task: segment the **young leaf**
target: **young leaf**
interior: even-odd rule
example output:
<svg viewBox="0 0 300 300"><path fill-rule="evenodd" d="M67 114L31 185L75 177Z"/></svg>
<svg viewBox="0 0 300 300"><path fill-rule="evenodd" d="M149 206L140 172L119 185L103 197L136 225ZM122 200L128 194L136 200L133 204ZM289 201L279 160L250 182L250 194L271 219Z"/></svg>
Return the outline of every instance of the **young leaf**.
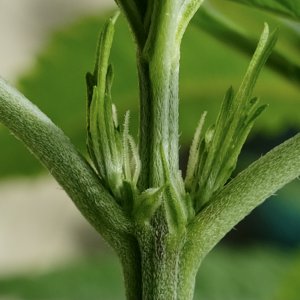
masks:
<svg viewBox="0 0 300 300"><path fill-rule="evenodd" d="M114 133L114 127L113 123L110 92L113 75L112 69L109 65L108 62L114 34L114 25L118 16L118 13L107 21L102 32L101 33L97 49L97 57L93 74L89 73L86 75L88 98L87 107L87 141L88 151L96 167L101 178L108 178L110 171L106 162L107 155L110 161L117 156L116 143Z"/></svg>
<svg viewBox="0 0 300 300"><path fill-rule="evenodd" d="M125 177L128 181L131 181L132 177L131 179L130 159L129 152L129 126L130 114L128 110L125 115L124 125L123 132L123 165Z"/></svg>
<svg viewBox="0 0 300 300"><path fill-rule="evenodd" d="M103 183L111 192L115 197L117 201L126 211L131 211L132 207L133 195L136 191L136 186L141 167L138 151L133 139L129 134L129 112L126 113L122 133L119 127L116 109L112 102L111 91L113 79L113 70L112 66L109 62L110 53L114 35L114 26L118 13L107 21L101 34L98 45L96 62L93 74L89 73L86 75L88 99L87 108L87 125L88 136L87 141L88 151L100 178Z"/></svg>
<svg viewBox="0 0 300 300"><path fill-rule="evenodd" d="M138 151L138 148L132 136L130 135L128 135L128 140L132 156L133 173L132 180L133 184L136 186L140 174L141 168L141 163Z"/></svg>
<svg viewBox="0 0 300 300"><path fill-rule="evenodd" d="M276 33L269 34L269 29L266 24L261 38L238 92L234 95L232 88L229 89L222 104L220 112L215 125L207 130L199 148L199 156L196 168L197 172L194 177L194 181L190 188L191 194L195 199L195 207L198 212L202 206L211 199L212 195L218 191L227 181L235 168L238 157L242 147L253 125L255 120L260 114L264 110L265 106L258 107L258 98L251 99L251 95L256 81L260 71L266 60L270 54L276 42Z"/></svg>
<svg viewBox="0 0 300 300"><path fill-rule="evenodd" d="M160 187L162 188L151 188L146 190L141 194L138 196L132 213L137 223L141 224L148 223L149 223L152 217L156 211L160 206L162 202L162 195L164 188L165 187Z"/></svg>
<svg viewBox="0 0 300 300"><path fill-rule="evenodd" d="M163 145L161 145L161 153L165 183L165 187L163 195L164 205L168 225L171 232L177 232L185 226L188 218L187 212L189 211L187 204L183 201L185 197L179 193L180 190L175 186L171 176Z"/></svg>
<svg viewBox="0 0 300 300"><path fill-rule="evenodd" d="M203 128L207 112L204 112L201 117L196 130L190 149L188 162L187 165L187 169L185 181L185 185L188 190L190 189L192 184L193 178L195 175L195 169L196 167L199 162L199 150L203 133Z"/></svg>
<svg viewBox="0 0 300 300"><path fill-rule="evenodd" d="M182 291L185 286L191 287L190 283L197 272L201 262L207 254L232 228L252 211L256 207L282 187L296 178L300 175L300 133L273 149L264 156L259 159L243 171L221 190L216 195L213 200L206 205L196 216L188 226L187 233L187 238L190 242L184 247L182 257L182 280L180 284Z"/></svg>

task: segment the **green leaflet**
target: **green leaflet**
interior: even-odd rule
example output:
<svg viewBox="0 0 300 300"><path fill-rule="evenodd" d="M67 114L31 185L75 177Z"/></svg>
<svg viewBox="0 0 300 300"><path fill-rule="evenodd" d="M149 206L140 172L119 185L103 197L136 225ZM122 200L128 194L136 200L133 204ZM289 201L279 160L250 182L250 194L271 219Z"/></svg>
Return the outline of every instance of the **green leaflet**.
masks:
<svg viewBox="0 0 300 300"><path fill-rule="evenodd" d="M256 119L266 107L266 105L260 106L257 98L250 98L260 71L270 54L276 42L277 38L276 32L269 34L269 29L266 24L256 50L239 89L235 95L231 87L227 92L224 99L215 125L211 127L203 135L202 130L205 114L201 119L198 127L196 131L194 141L191 147L189 162L185 184L192 197L194 198L196 211L199 211L204 204L210 200L214 193L220 190L228 180L235 168L240 151Z"/></svg>
<svg viewBox="0 0 300 300"><path fill-rule="evenodd" d="M129 146L131 153L132 157L130 162L131 162L132 175L132 181L135 186L137 185L138 180L141 169L141 162L139 157L138 148L132 136L130 135L128 135L128 140Z"/></svg>
<svg viewBox="0 0 300 300"><path fill-rule="evenodd" d="M203 128L207 112L204 112L201 117L196 130L190 149L188 162L187 165L187 169L185 181L185 186L186 184L187 189L191 189L191 187L193 180L194 175L196 171L195 170L197 166L199 163L199 157L198 153L203 135Z"/></svg>
<svg viewBox="0 0 300 300"><path fill-rule="evenodd" d="M191 207L190 203L190 199L186 195L182 182L178 182L182 179L181 175L176 178L176 182L173 181L170 172L165 152L163 145L161 145L161 155L163 167L165 186L163 196L165 213L169 229L172 232L181 232L185 227L188 221L194 215L194 211Z"/></svg>
<svg viewBox="0 0 300 300"><path fill-rule="evenodd" d="M130 114L128 110L125 115L124 121L123 132L122 140L123 146L123 166L125 177L128 181L131 181L132 177L131 179L130 161L129 152L129 124Z"/></svg>
<svg viewBox="0 0 300 300"><path fill-rule="evenodd" d="M275 0L231 0L233 1L244 4L254 7L264 9L268 11L277 13L290 18L293 19L300 21L300 2L297 0L279 0L281 1Z"/></svg>
<svg viewBox="0 0 300 300"><path fill-rule="evenodd" d="M113 69L109 62L109 57L114 35L114 25L118 17L118 13L107 21L100 36L97 52L97 57L95 67L93 74L88 73L86 77L88 98L87 109L87 143L88 151L99 176L104 184L124 207L132 207L132 205L123 201L132 201L133 195L129 191L134 190L137 182L140 170L140 163L137 148L132 137L129 134L129 112L126 113L124 125L122 131L119 126L116 109L112 102L111 94L111 90L113 79ZM127 188L129 183L132 188Z"/></svg>
<svg viewBox="0 0 300 300"><path fill-rule="evenodd" d="M117 201L130 216L139 224L149 223L152 217L161 204L163 191L166 187L158 188L151 188L141 193L137 189L137 182L141 168L141 164L137 146L133 138L129 133L130 112L126 112L122 128L119 128L116 107L113 105L111 97L111 89L113 78L113 70L111 65L109 65L109 56L114 34L114 25L116 18L115 16L107 21L101 34L97 51L97 58L94 73L87 75L88 97L88 109L87 116L88 124L87 128L88 132L88 150L99 176L105 185L111 192Z"/></svg>
<svg viewBox="0 0 300 300"><path fill-rule="evenodd" d="M194 214L191 199L185 195L183 182L180 173L173 181L172 183L168 164L162 151L162 160L164 165L165 183L159 188L151 188L141 193L137 188L137 183L141 167L138 148L129 132L129 126L130 116L129 111L126 112L122 129L118 125L118 120L116 110L112 103L111 94L111 89L113 78L113 70L111 65L109 65L109 56L114 34L114 25L116 18L115 16L107 21L101 34L97 51L97 58L94 73L87 75L88 97L88 109L87 116L88 124L87 128L88 134L88 150L99 176L105 185L115 197L118 202L131 217L139 224L150 222L151 218L163 202L167 220L170 228L176 230L184 227L188 220Z"/></svg>
<svg viewBox="0 0 300 300"><path fill-rule="evenodd" d="M146 224L144 223L149 223L152 217L159 207L161 206L162 202L162 195L164 188L165 187L160 187L162 188L151 188L144 191L144 192L137 196L135 202L132 213L136 222L141 225Z"/></svg>

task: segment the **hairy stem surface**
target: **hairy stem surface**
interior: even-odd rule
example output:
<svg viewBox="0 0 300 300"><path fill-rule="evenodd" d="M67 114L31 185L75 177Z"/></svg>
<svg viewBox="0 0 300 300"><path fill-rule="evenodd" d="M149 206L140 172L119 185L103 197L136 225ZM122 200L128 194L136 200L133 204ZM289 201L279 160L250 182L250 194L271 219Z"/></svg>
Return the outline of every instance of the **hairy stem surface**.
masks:
<svg viewBox="0 0 300 300"><path fill-rule="evenodd" d="M77 151L70 141L58 127L54 125L50 119L20 93L10 86L4 80L0 79L0 122L7 126L16 137L25 143L28 148L47 168L69 195L81 212L106 239L112 244L119 243L118 239L122 234L126 234L131 231L131 224L123 212L108 192L102 186L99 178L87 162ZM117 234L115 235L111 234L114 230Z"/></svg>
<svg viewBox="0 0 300 300"><path fill-rule="evenodd" d="M193 290L195 276L202 260L207 254L230 230L256 207L286 184L299 176L300 172L300 134L298 134L275 148L254 163L242 172L220 191L214 198L196 217L187 228L187 243L185 244L181 259L182 265L181 271L180 290L183 296L187 292Z"/></svg>

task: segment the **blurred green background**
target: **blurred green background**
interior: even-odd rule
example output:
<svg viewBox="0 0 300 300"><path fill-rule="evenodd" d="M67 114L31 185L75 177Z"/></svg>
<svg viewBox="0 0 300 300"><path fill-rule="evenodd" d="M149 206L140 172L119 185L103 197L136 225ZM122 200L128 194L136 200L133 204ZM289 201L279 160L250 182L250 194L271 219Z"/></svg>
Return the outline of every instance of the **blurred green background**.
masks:
<svg viewBox="0 0 300 300"><path fill-rule="evenodd" d="M195 299L212 300L271 300L298 300L300 292L300 181L295 181L279 192L238 225L207 258L198 276ZM18 76L17 87L69 135L72 141L82 152L86 153L85 144L85 73L93 68L96 42L103 23L109 12L83 17L67 26L57 29L35 59L34 67ZM180 86L181 90L180 119L182 168L184 167L189 145L201 112L208 110L208 124L213 122L226 89L231 85L237 90L250 58L224 42L221 36L211 35L194 24L190 26L183 41L182 49ZM79 259L64 264L56 270L45 271L40 274L23 274L0 278L0 299L64 299L124 299L120 267L110 251L99 243L99 250L89 251ZM299 131L300 123L299 107L300 73L298 83L265 68L261 75L255 91L263 103L269 103L269 108L260 118L242 152L238 170L242 169L273 147ZM131 131L136 134L138 119L138 101L134 46L125 22L122 18L118 23L111 59L115 69L115 79L113 87L113 99L117 106L120 118L129 108L132 114ZM246 32L257 39L266 20L273 28L280 27L280 36L277 49L292 60L296 66L300 64L300 37L296 34L300 23L280 19L272 15L227 1L220 0L210 2L232 22L236 22ZM47 173L39 164L5 128L0 127L0 178L13 180L17 176L38 176Z"/></svg>

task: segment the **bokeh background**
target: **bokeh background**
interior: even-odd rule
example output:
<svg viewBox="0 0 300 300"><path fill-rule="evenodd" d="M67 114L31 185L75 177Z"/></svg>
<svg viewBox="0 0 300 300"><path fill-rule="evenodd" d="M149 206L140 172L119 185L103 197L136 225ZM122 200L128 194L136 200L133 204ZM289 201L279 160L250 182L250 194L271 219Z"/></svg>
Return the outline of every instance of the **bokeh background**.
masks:
<svg viewBox="0 0 300 300"><path fill-rule="evenodd" d="M124 299L120 267L112 252L81 216L60 187L27 151L4 127L0 126L0 300L18 299L23 300L94 299L113 300ZM0 0L0 74L16 86L45 112L69 135L76 146L85 154L85 72L93 69L96 41L104 20L115 7L112 0L55 0L51 1L31 0ZM195 299L212 300L300 300L300 182L296 180L268 200L237 226L207 258L199 272ZM200 114L205 110L209 111L208 124L213 122L226 89L231 85L237 90L250 58L237 49L221 35L209 33L201 23L190 25L182 46L180 126L181 130L181 161L184 168L189 145ZM245 167L273 147L299 131L300 123L300 71L284 77L268 68L264 68L254 93L270 106L257 123L242 152L237 172ZM240 31L245 32L257 40L266 19L273 28L280 27L280 35L277 49L296 66L300 66L300 35L299 23L288 21L260 11L222 0L214 0L209 3L229 21L237 24ZM131 131L136 134L138 103L136 72L134 62L134 47L126 23L122 19L118 22L112 57L116 75L112 94L121 117L128 108L132 113Z"/></svg>

